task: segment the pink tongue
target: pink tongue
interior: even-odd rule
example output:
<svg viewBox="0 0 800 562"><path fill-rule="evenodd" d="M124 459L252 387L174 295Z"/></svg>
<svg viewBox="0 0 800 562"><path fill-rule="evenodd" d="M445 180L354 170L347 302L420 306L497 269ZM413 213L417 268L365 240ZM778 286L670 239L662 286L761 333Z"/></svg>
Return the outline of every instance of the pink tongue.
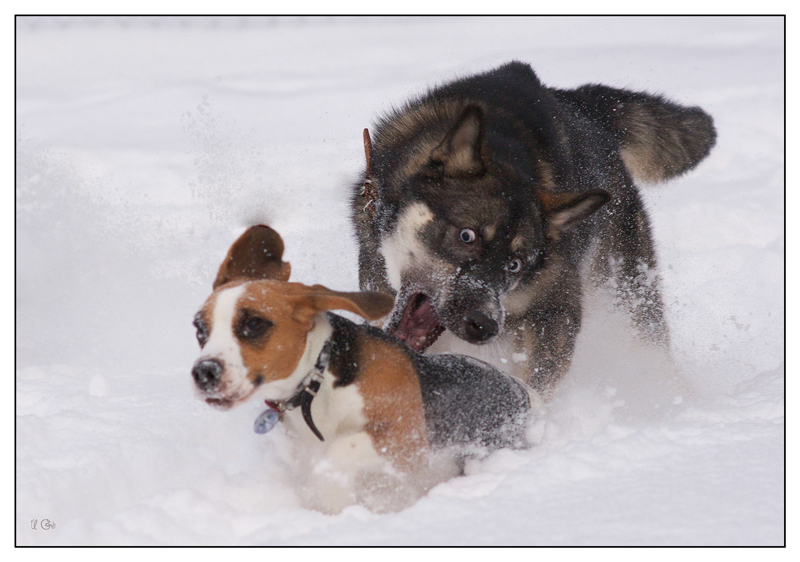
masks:
<svg viewBox="0 0 800 562"><path fill-rule="evenodd" d="M430 300L424 297L413 298L394 334L394 335L404 341L415 351L421 352L435 342L444 329L437 313ZM409 312L418 298L422 298L421 304Z"/></svg>

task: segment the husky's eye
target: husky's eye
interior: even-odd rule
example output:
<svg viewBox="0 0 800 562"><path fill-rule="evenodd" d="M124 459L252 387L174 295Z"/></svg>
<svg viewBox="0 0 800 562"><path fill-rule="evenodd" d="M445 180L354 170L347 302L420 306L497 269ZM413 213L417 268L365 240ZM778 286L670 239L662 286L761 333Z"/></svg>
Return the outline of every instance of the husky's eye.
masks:
<svg viewBox="0 0 800 562"><path fill-rule="evenodd" d="M467 244L474 242L476 238L476 234L472 229L468 228L463 228L460 232L459 236L461 241Z"/></svg>
<svg viewBox="0 0 800 562"><path fill-rule="evenodd" d="M508 268L509 272L514 273L518 273L522 268L522 261L519 259L514 259L508 264Z"/></svg>
<svg viewBox="0 0 800 562"><path fill-rule="evenodd" d="M263 335L273 324L268 320L255 316L248 316L241 325L239 331L240 338L248 339L254 339Z"/></svg>

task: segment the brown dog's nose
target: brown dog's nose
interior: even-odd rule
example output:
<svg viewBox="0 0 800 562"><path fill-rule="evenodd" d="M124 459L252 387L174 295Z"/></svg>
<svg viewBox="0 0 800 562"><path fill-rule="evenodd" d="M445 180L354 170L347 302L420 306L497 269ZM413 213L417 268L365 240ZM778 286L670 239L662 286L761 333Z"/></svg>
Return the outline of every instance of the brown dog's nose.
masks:
<svg viewBox="0 0 800 562"><path fill-rule="evenodd" d="M196 363L192 370L193 377L196 383L202 390L206 390L215 386L219 381L223 372L223 365L218 359L205 359Z"/></svg>

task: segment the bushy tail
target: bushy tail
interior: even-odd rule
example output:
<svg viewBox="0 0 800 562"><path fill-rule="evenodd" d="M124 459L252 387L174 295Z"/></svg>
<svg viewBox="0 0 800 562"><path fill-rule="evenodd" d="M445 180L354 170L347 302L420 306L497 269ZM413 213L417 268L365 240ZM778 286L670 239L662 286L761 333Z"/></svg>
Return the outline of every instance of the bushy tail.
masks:
<svg viewBox="0 0 800 562"><path fill-rule="evenodd" d="M612 88L600 85L586 85L568 94L569 101L578 105L580 109L610 129L619 140L621 157L636 182L655 183L678 176L692 169L709 154L716 141L716 131L711 117L699 107L685 107L667 100L661 96Z"/></svg>

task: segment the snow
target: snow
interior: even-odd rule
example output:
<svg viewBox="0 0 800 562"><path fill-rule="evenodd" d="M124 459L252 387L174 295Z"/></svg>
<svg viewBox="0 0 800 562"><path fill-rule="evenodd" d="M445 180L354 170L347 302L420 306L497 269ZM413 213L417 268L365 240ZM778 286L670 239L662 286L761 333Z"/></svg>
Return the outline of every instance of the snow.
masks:
<svg viewBox="0 0 800 562"><path fill-rule="evenodd" d="M176 18L21 18L17 20L16 319L16 542L20 545L779 545L785 542L784 325L784 38L781 18L491 18L430 19ZM348 218L348 188L363 164L362 130L381 112L436 83L512 60L529 61L545 83L565 88L593 82L656 92L707 110L715 118L720 140L709 158L685 178L644 190L656 237L672 341L672 362L635 342L623 321L599 299L590 299L572 370L539 421L542 441L529 451L499 451L399 513L377 514L355 505L332 517L300 507L286 462L286 443L279 431L257 436L251 428L263 405L251 404L223 414L195 398L189 369L198 354L191 323L231 242L250 224L266 221L282 234L295 281L357 290L356 246Z"/></svg>

